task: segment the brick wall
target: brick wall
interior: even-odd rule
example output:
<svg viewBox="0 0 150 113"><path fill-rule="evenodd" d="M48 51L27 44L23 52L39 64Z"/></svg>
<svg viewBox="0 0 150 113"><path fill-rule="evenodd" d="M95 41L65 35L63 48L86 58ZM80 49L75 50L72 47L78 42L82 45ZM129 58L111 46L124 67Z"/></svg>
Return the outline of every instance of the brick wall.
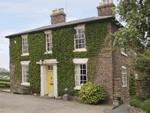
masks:
<svg viewBox="0 0 150 113"><path fill-rule="evenodd" d="M94 82L96 84L101 84L103 87L107 95L107 97L106 101L108 101L108 104L112 104L113 96L113 75L112 77L113 73L112 58L112 50L111 52L110 47L107 47L103 48L99 54L100 55L101 55L103 56L99 58L99 62L98 64L99 68L98 66L97 76ZM109 32L105 39L105 41L109 38L110 38L111 29L111 25L110 23L108 24L109 28ZM108 45L110 46L112 44L112 40L110 40ZM107 51L108 50L110 51Z"/></svg>
<svg viewBox="0 0 150 113"><path fill-rule="evenodd" d="M13 88L16 86L22 87L20 81L18 80L14 81L14 76L15 64L14 63L10 63L10 92L12 93L13 92Z"/></svg>
<svg viewBox="0 0 150 113"><path fill-rule="evenodd" d="M65 20L66 14L62 13L60 14L58 14L51 16L51 24L55 24L63 22L65 22Z"/></svg>
<svg viewBox="0 0 150 113"><path fill-rule="evenodd" d="M113 4L107 4L105 5L99 6L97 7L98 11L98 16L111 16L112 15L112 11L111 8L116 6Z"/></svg>
<svg viewBox="0 0 150 113"><path fill-rule="evenodd" d="M146 94L150 94L150 88L145 85L147 84L143 83L145 82L140 79L138 79L136 80L137 90L137 94L142 96L145 97L148 95Z"/></svg>

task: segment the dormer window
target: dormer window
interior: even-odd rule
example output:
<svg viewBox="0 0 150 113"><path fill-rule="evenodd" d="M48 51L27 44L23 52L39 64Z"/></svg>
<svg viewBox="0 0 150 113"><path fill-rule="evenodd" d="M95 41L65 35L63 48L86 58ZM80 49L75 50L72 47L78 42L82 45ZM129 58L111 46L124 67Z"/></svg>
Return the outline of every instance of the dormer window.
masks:
<svg viewBox="0 0 150 113"><path fill-rule="evenodd" d="M74 39L74 45L75 49L74 52L86 51L86 43L84 31L85 31L85 26L83 25L79 25L81 26L78 26L74 28L76 31L76 33Z"/></svg>
<svg viewBox="0 0 150 113"><path fill-rule="evenodd" d="M25 34L27 35L21 35L22 39L22 55L20 56L24 56L29 55L28 48L28 37L27 36L29 35Z"/></svg>
<svg viewBox="0 0 150 113"><path fill-rule="evenodd" d="M46 50L45 54L52 53L52 46L53 48L52 39L52 35L51 30L46 31L43 33L45 33L45 37L46 43L45 41L46 46Z"/></svg>

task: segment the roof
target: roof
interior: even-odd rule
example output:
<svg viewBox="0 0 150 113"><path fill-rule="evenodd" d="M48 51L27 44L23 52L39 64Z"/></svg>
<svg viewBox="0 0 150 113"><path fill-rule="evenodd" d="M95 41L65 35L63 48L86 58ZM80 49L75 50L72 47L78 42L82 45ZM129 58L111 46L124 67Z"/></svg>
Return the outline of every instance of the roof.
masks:
<svg viewBox="0 0 150 113"><path fill-rule="evenodd" d="M54 24L50 25L37 28L25 31L13 34L5 36L5 38L9 38L14 36L26 34L35 32L42 31L54 28L64 27L65 26L77 24L82 23L93 21L105 19L114 18L114 16L99 16L97 17L93 17L77 20L68 22L64 22L56 24Z"/></svg>

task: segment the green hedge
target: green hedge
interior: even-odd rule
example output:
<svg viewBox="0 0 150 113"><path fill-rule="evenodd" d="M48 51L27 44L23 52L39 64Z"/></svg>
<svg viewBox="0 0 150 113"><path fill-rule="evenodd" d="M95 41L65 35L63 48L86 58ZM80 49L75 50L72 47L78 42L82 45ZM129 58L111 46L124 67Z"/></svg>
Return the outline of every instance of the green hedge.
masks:
<svg viewBox="0 0 150 113"><path fill-rule="evenodd" d="M8 82L0 81L0 85L3 86L5 87L3 88L10 88L10 82Z"/></svg>
<svg viewBox="0 0 150 113"><path fill-rule="evenodd" d="M8 79L0 78L0 81L3 81L10 82L10 79Z"/></svg>

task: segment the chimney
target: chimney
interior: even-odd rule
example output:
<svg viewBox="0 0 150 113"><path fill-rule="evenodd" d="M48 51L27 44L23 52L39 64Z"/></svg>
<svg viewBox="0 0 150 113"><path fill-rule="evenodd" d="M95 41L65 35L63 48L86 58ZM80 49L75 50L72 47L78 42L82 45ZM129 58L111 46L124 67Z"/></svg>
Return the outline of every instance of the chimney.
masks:
<svg viewBox="0 0 150 113"><path fill-rule="evenodd" d="M107 0L107 2L104 1L106 0L103 0L103 5L101 2L97 8L98 10L98 16L112 16L112 12L113 12L111 9L111 8L116 6L113 4L113 0L110 0L110 2L109 4L109 0Z"/></svg>
<svg viewBox="0 0 150 113"><path fill-rule="evenodd" d="M62 7L61 9L56 10L58 9L53 10L51 16L50 14L51 20L51 24L55 24L63 22L65 22L66 13L65 15L64 10Z"/></svg>

